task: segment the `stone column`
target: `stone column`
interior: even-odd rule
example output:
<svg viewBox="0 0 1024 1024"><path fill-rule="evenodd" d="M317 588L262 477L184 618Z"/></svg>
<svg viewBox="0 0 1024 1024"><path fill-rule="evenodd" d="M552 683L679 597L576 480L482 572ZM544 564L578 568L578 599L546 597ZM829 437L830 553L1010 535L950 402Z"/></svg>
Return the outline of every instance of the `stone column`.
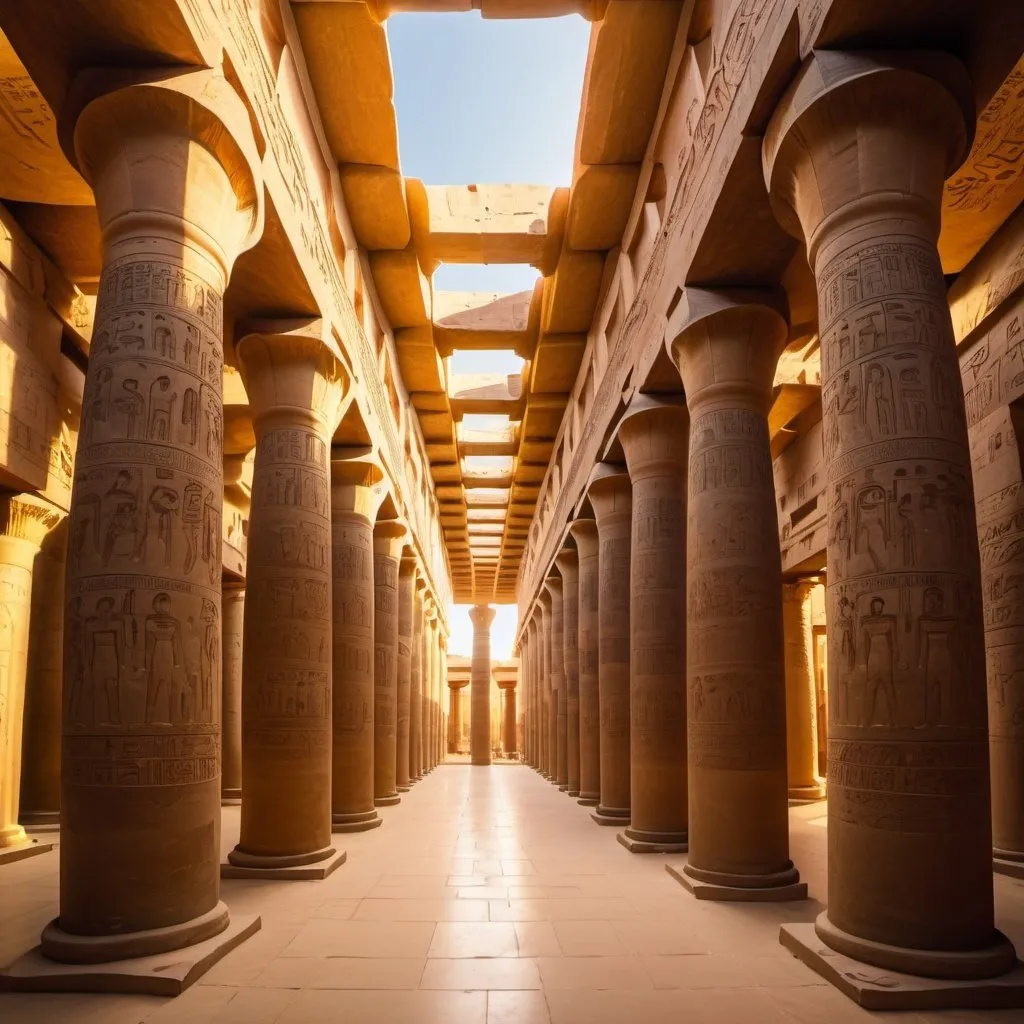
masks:
<svg viewBox="0 0 1024 1024"><path fill-rule="evenodd" d="M474 629L471 669L471 764L484 766L491 764L490 725L491 712L490 707L491 669L490 642L490 630L496 611L488 605L476 605L469 612Z"/></svg>
<svg viewBox="0 0 1024 1024"><path fill-rule="evenodd" d="M531 610L524 629L526 669L526 692L528 696L526 710L525 732L526 736L527 763L537 771L539 764L536 727L537 717L537 677L536 652L537 644L534 629L534 621Z"/></svg>
<svg viewBox="0 0 1024 1024"><path fill-rule="evenodd" d="M241 801L242 789L242 660L245 594L244 583L225 580L222 585L222 762L221 798L223 804L236 804Z"/></svg>
<svg viewBox="0 0 1024 1024"><path fill-rule="evenodd" d="M794 926L784 932L798 955L821 966L820 946L883 969L944 978L990 978L1015 966L1014 947L993 926L990 795L980 570L964 402L942 270L936 248L944 180L967 153L966 125L974 125L970 85L960 62L947 54L869 54L819 51L806 63L774 114L764 141L764 163L773 207L784 227L805 240L818 291L825 471L828 490L829 753L828 906L809 937ZM912 398L924 388L929 401Z"/></svg>
<svg viewBox="0 0 1024 1024"><path fill-rule="evenodd" d="M47 502L29 494L0 497L0 862L51 849L51 844L33 845L19 821L19 802L21 785L23 728L25 716L26 686L32 601L33 570L42 543L48 531L57 527L63 515Z"/></svg>
<svg viewBox="0 0 1024 1024"><path fill-rule="evenodd" d="M423 694L422 690L423 642L423 592L426 584L421 576L416 576L413 587L412 636L410 662L410 780L414 782L422 778L423 772Z"/></svg>
<svg viewBox="0 0 1024 1024"><path fill-rule="evenodd" d="M425 613L423 641L423 745L424 773L432 771L436 763L435 753L436 737L436 664L435 657L437 612L434 602L433 595L429 595L425 603Z"/></svg>
<svg viewBox="0 0 1024 1024"><path fill-rule="evenodd" d="M564 625L563 580L559 573L551 573L544 583L550 597L550 668L551 704L549 711L553 775L551 781L562 791L567 790L567 730L566 725L567 705L564 651Z"/></svg>
<svg viewBox="0 0 1024 1024"><path fill-rule="evenodd" d="M362 832L380 826L381 820L375 809L374 711L376 698L375 675L375 516L386 495L381 467L361 457L349 458L346 448L332 449L331 474L331 517L333 618L331 824L333 833Z"/></svg>
<svg viewBox="0 0 1024 1024"><path fill-rule="evenodd" d="M325 325L319 321L283 321L244 325L237 353L250 404L257 443L254 470L247 557L247 595L243 641L242 766L245 787L239 843L229 855L225 875L293 878L324 877L345 858L331 846L332 762L332 562L344 557L344 549L332 551L332 505L330 440L340 418L349 384L348 374L324 342Z"/></svg>
<svg viewBox="0 0 1024 1024"><path fill-rule="evenodd" d="M448 685L450 696L450 736L449 749L451 753L456 754L460 753L460 744L463 732L462 709L462 692L468 682L460 680L449 680Z"/></svg>
<svg viewBox="0 0 1024 1024"><path fill-rule="evenodd" d="M685 289L668 328L670 351L683 380L690 416L687 575L690 848L683 883L707 899L779 900L805 898L806 888L789 858L788 827L785 675L783 652L781 565L768 422L775 368L789 332L778 296Z"/></svg>
<svg viewBox="0 0 1024 1024"><path fill-rule="evenodd" d="M398 631L399 561L406 534L405 528L399 521L378 521L373 533L374 617L374 728L373 736L374 778L374 801L377 806L390 806L400 802L396 779L398 735Z"/></svg>
<svg viewBox="0 0 1024 1024"><path fill-rule="evenodd" d="M579 803L584 806L596 806L600 799L600 745L598 679L598 592L599 570L597 525L593 519L578 519L569 526L578 551L578 604L579 772L580 784Z"/></svg>
<svg viewBox="0 0 1024 1024"><path fill-rule="evenodd" d="M439 638L437 658L438 658L439 691L441 695L440 704L443 711L444 705L444 695L448 690L448 678L447 655L448 635L443 629ZM439 745L440 761L446 760L446 754L447 744L446 739L450 725L448 712L444 711L442 715L442 719L439 731L441 741Z"/></svg>
<svg viewBox="0 0 1024 1024"><path fill-rule="evenodd" d="M223 291L236 256L255 242L262 229L260 164L245 107L230 84L215 70L167 71L150 84L121 70L83 72L61 116L78 165L96 194L103 260L87 375L70 513L65 629L60 916L43 931L42 952L57 961L98 963L179 949L223 932L229 925L228 907L219 899L220 748L219 665L221 583Z"/></svg>
<svg viewBox="0 0 1024 1024"><path fill-rule="evenodd" d="M630 698L631 824L617 839L633 853L682 852L687 848L688 810L686 748L686 525L687 413L684 405L638 395L627 410L617 430L632 484L632 512L630 578Z"/></svg>
<svg viewBox="0 0 1024 1024"><path fill-rule="evenodd" d="M538 726L541 752L541 774L550 781L555 780L555 754L553 741L555 732L553 721L554 711L551 677L551 596L546 587L542 585L538 600L539 616L538 627L540 677L539 681L540 701Z"/></svg>
<svg viewBox="0 0 1024 1024"><path fill-rule="evenodd" d="M825 796L825 783L818 773L817 693L814 671L814 642L810 595L817 582L808 578L782 584L782 595L785 677L786 737L788 792L789 800L804 802L820 800Z"/></svg>
<svg viewBox="0 0 1024 1024"><path fill-rule="evenodd" d="M563 674L566 712L565 717L566 795L575 798L580 794L579 676L578 667L578 622L579 618L578 557L575 547L566 547L560 552L555 561L562 578L563 642Z"/></svg>
<svg viewBox="0 0 1024 1024"><path fill-rule="evenodd" d="M598 610L598 673L600 744L600 802L592 817L599 825L620 826L628 824L630 817L630 573L632 490L628 474L620 467L600 463L592 473L588 486L588 493L597 524L599 551Z"/></svg>
<svg viewBox="0 0 1024 1024"><path fill-rule="evenodd" d="M58 831L60 818L62 682L64 611L64 590L67 567L67 521L60 510L52 508L52 513L58 521L48 533L44 533L32 571L31 611L28 644L22 754L19 821L29 833ZM48 519L47 509L43 507L40 513Z"/></svg>
<svg viewBox="0 0 1024 1024"><path fill-rule="evenodd" d="M411 671L413 628L412 624L416 563L414 554L402 556L399 567L397 664L398 668L398 716L396 762L396 789L400 793L409 791L411 781Z"/></svg>
<svg viewBox="0 0 1024 1024"><path fill-rule="evenodd" d="M510 680L499 683L499 687L503 692L502 727L502 745L504 756L509 757L517 752L516 723L516 680Z"/></svg>

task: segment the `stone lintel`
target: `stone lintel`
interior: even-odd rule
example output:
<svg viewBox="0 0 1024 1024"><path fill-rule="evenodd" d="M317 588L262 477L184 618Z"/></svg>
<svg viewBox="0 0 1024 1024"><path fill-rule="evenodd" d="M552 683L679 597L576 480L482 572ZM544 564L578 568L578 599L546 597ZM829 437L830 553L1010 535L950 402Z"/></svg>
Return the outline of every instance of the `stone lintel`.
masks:
<svg viewBox="0 0 1024 1024"><path fill-rule="evenodd" d="M0 991L68 992L142 994L170 997L180 995L228 953L262 928L259 915L233 915L227 928L216 936L191 946L156 955L96 964L66 964L47 959L37 946L14 962L0 977Z"/></svg>
<svg viewBox="0 0 1024 1024"><path fill-rule="evenodd" d="M1024 1007L1024 966L1019 963L1010 971L994 978L975 980L949 980L916 976L874 967L834 951L818 938L813 923L783 924L780 929L780 943L796 957L862 1007L871 1010L991 1009Z"/></svg>

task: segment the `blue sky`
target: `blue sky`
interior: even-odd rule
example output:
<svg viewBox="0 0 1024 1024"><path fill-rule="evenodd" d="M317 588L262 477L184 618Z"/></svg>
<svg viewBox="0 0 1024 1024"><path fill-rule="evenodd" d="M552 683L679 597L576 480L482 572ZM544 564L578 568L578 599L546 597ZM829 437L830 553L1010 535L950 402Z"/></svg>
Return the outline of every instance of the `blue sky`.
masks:
<svg viewBox="0 0 1024 1024"><path fill-rule="evenodd" d="M397 14L386 21L393 68L402 173L431 185L511 182L566 186L571 183L573 153L590 27L580 16L532 20L484 20L477 12L462 14ZM447 290L514 292L531 288L538 273L529 265L444 265L435 273L434 287ZM492 629L492 656L499 660L510 656L517 612L515 606L499 607ZM451 632L449 651L471 656L472 629L466 605L449 609ZM458 370L481 372L492 369L485 356L463 359Z"/></svg>

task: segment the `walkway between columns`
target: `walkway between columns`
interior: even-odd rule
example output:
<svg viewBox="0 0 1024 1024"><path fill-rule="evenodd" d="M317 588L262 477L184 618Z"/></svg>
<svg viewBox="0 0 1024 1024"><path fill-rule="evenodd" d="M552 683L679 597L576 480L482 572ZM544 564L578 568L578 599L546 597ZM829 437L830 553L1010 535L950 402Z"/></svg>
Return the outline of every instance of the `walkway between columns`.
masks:
<svg viewBox="0 0 1024 1024"><path fill-rule="evenodd" d="M813 919L825 898L825 803L790 809L792 848L813 898L804 903L746 905L697 902L663 868L681 857L632 856L591 821L589 812L522 765L479 767L447 763L414 786L397 807L383 807L384 828L345 837L349 861L323 882L224 881L221 895L233 914L261 913L264 927L176 1000L122 996L0 994L0 1019L6 1024L184 1024L318 1024L352 1019L383 1024L680 1024L870 1024L969 1024L1013 1020L1019 1011L918 1014L867 1013L789 955L778 943L779 923ZM35 944L43 924L56 914L58 852L6 866L0 878L0 964ZM996 875L996 925L1024 949L1024 885ZM224 808L222 847L226 854L238 840L239 808Z"/></svg>

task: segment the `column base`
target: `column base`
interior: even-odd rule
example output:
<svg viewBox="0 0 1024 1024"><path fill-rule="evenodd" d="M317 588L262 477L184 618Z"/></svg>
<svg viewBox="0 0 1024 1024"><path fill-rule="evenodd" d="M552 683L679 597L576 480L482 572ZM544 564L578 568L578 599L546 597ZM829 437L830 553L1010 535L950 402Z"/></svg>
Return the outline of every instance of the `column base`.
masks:
<svg viewBox="0 0 1024 1024"><path fill-rule="evenodd" d="M993 853L993 872L1017 878L1024 878L1024 853L994 848Z"/></svg>
<svg viewBox="0 0 1024 1024"><path fill-rule="evenodd" d="M71 964L56 962L43 955L41 946L36 947L18 959L0 975L0 991L68 992L142 994L169 997L180 995L228 953L260 929L262 921L258 915L239 915L231 918L227 927L214 936L185 947L162 953L105 962Z"/></svg>
<svg viewBox="0 0 1024 1024"><path fill-rule="evenodd" d="M580 792L578 788L574 789L570 788L566 791L568 797L573 798L577 798Z"/></svg>
<svg viewBox="0 0 1024 1024"><path fill-rule="evenodd" d="M337 851L332 847L302 855L276 857L247 854L237 847L228 854L228 862L221 865L221 878L234 878L284 880L324 880L347 860L346 851Z"/></svg>
<svg viewBox="0 0 1024 1024"><path fill-rule="evenodd" d="M169 926L110 935L84 935L68 932L61 927L59 916L44 927L38 949L41 955L51 961L72 965L106 965L114 962L173 953L217 937L231 925L228 906L220 900L211 910L187 921Z"/></svg>
<svg viewBox="0 0 1024 1024"><path fill-rule="evenodd" d="M60 832L60 811L47 811L31 812L22 811L19 816L20 824L28 835L44 833Z"/></svg>
<svg viewBox="0 0 1024 1024"><path fill-rule="evenodd" d="M700 879L687 873L687 866L681 867L667 863L665 870L696 898L702 900L730 902L784 902L805 900L808 896L807 884L798 880L754 887L737 885L732 885ZM798 879L798 873L794 870L793 875Z"/></svg>
<svg viewBox="0 0 1024 1024"><path fill-rule="evenodd" d="M8 864L49 852L55 848L56 842L34 839L27 836L21 843L0 848L0 865Z"/></svg>
<svg viewBox="0 0 1024 1024"><path fill-rule="evenodd" d="M598 806L599 802L599 794L581 793L577 802L580 806Z"/></svg>
<svg viewBox="0 0 1024 1024"><path fill-rule="evenodd" d="M393 806L398 805L401 801L401 797L396 793L395 795L382 797L375 797L374 800L375 807L386 806Z"/></svg>
<svg viewBox="0 0 1024 1024"><path fill-rule="evenodd" d="M471 760L471 766L491 766L492 762L490 758L483 759L481 758L475 758Z"/></svg>
<svg viewBox="0 0 1024 1024"><path fill-rule="evenodd" d="M242 796L242 792L240 788L229 788L227 789L222 789L221 798L222 806L235 806L241 804Z"/></svg>
<svg viewBox="0 0 1024 1024"><path fill-rule="evenodd" d="M376 828L383 824L383 820L377 814L376 810L349 814L332 814L332 833L352 833L366 831Z"/></svg>
<svg viewBox="0 0 1024 1024"><path fill-rule="evenodd" d="M822 782L806 786L789 787L788 792L788 800L791 805L798 805L816 802L826 798L826 786L823 780Z"/></svg>
<svg viewBox="0 0 1024 1024"><path fill-rule="evenodd" d="M596 811L591 814L592 819L597 825L615 827L628 826L630 816L630 812L628 808L609 808L598 804Z"/></svg>
<svg viewBox="0 0 1024 1024"><path fill-rule="evenodd" d="M630 852L639 854L652 853L670 854L675 853L684 853L688 851L688 832L666 833L649 832L642 830L634 829L630 827L615 836L617 841Z"/></svg>
<svg viewBox="0 0 1024 1024"><path fill-rule="evenodd" d="M411 787L412 786L408 785L402 786L400 785L396 787L398 794L406 793L410 791Z"/></svg>
<svg viewBox="0 0 1024 1024"><path fill-rule="evenodd" d="M942 979L902 973L888 968L877 969L832 948L820 939L814 924L786 924L780 928L780 943L807 966L858 1004L868 1010L992 1009L1024 1007L1024 966L1015 960L1010 945L1007 972L996 977L979 979ZM938 951L934 957L945 958L958 955ZM914 951L928 957L927 951Z"/></svg>

